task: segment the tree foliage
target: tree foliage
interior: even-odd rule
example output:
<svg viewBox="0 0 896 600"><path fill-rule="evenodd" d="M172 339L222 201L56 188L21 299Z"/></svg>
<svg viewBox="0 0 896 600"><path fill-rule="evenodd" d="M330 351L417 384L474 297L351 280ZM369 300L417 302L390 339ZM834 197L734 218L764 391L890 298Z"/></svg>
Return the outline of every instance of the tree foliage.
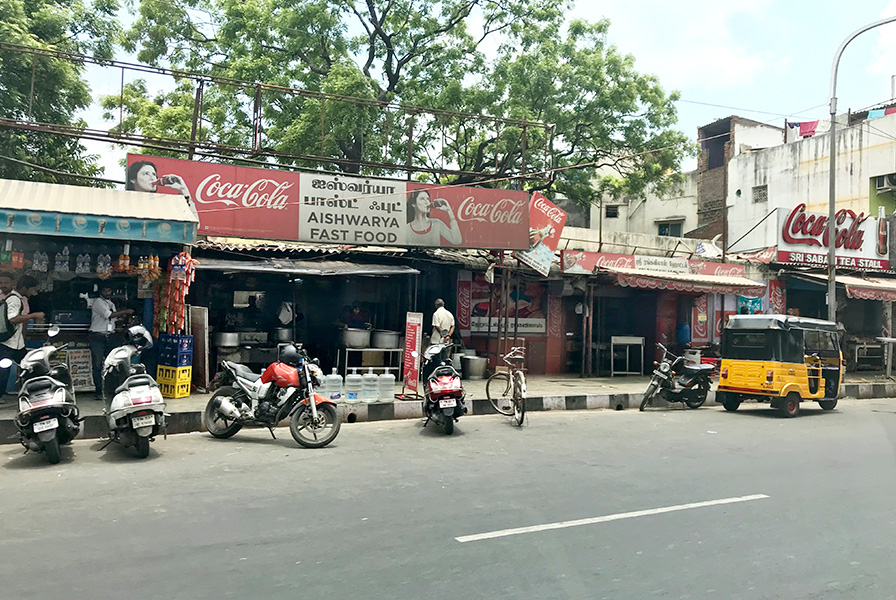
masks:
<svg viewBox="0 0 896 600"><path fill-rule="evenodd" d="M363 99L359 102L266 90L261 101L264 149L295 155L334 157L342 171L359 172L359 162L402 164L409 159L415 166L447 171L467 171L467 175L440 177L441 181L477 184L525 172L543 174L528 187L552 188L585 204L603 192L634 194L649 186L663 186L689 148L684 135L671 129L676 120L672 94L666 94L655 77L638 73L632 59L606 42L609 23L567 20L569 0L139 0L137 19L125 37L125 45L147 63L229 78ZM184 80L173 93L150 94L138 84L131 84L122 131L160 137L182 137L189 128L194 83ZM203 104L203 140L251 146L254 89L214 85L215 95L206 94ZM435 110L388 109L387 103ZM502 124L486 117L518 120L514 125ZM459 117L456 113L483 115L482 119ZM389 174L381 169L367 169L368 174ZM325 164L304 161L305 167Z"/></svg>
<svg viewBox="0 0 896 600"><path fill-rule="evenodd" d="M96 0L90 3L79 0L0 0L0 38L5 42L46 50L87 54L111 59L121 29L116 14L119 8L117 0ZM33 121L79 127L87 125L75 115L92 103L92 97L84 76L83 65L49 55L34 55L2 49L0 53L0 116L8 119ZM64 172L90 176L101 174L102 169L96 165L97 157L89 155L77 139L13 128L0 128L0 155ZM0 177L63 183L85 183L84 179L58 176L4 159L0 159Z"/></svg>

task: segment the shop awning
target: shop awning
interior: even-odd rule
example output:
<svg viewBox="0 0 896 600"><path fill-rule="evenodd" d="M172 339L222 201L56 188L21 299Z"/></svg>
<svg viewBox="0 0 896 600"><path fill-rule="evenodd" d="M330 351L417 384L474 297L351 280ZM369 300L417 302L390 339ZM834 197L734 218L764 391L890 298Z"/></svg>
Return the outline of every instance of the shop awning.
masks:
<svg viewBox="0 0 896 600"><path fill-rule="evenodd" d="M194 242L198 219L182 196L131 191L0 179L0 231L7 233L82 237L126 241L145 241L183 244Z"/></svg>
<svg viewBox="0 0 896 600"><path fill-rule="evenodd" d="M343 261L306 261L282 259L255 260L251 261L243 260L228 260L208 258L197 258L196 270L207 270L232 272L274 273L303 276L382 276L419 274L419 270L403 265L365 264Z"/></svg>
<svg viewBox="0 0 896 600"><path fill-rule="evenodd" d="M864 278L837 274L836 279L837 283L844 286L848 297L857 299L889 301L896 301L896 279ZM790 273L794 275L811 280L820 284L825 284L830 280L826 275L803 273Z"/></svg>
<svg viewBox="0 0 896 600"><path fill-rule="evenodd" d="M740 277L684 273L663 272L640 269L617 267L600 267L600 270L616 275L620 285L647 289L657 289L697 293L708 293L712 292L757 297L764 295L767 284Z"/></svg>

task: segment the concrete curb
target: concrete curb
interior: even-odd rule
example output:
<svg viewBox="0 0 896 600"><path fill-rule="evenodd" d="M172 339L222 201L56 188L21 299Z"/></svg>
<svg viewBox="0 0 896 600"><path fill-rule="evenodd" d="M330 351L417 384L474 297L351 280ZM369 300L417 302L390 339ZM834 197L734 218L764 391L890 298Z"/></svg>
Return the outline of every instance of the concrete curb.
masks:
<svg viewBox="0 0 896 600"><path fill-rule="evenodd" d="M527 410L535 412L560 410L623 409L638 408L642 394L630 393L617 393L600 395L553 395L527 398ZM422 401L397 400L390 403L375 403L339 404L339 411L344 423L418 419L423 418ZM205 431L202 422L202 411L190 410L181 412L171 411L167 421L169 434ZM77 439L97 439L108 434L104 416L91 415L83 418L81 432ZM467 398L468 415L494 415L498 414L487 399ZM0 420L0 444L18 444L17 430L12 419ZM706 405L715 405L714 392L710 392ZM662 401L655 402L654 406L661 407L669 405ZM286 426L285 421L279 426Z"/></svg>
<svg viewBox="0 0 896 600"><path fill-rule="evenodd" d="M578 394L527 397L527 410L535 412L562 410L581 410L610 409L614 410L637 409L643 396L639 393L617 393L613 394ZM397 400L391 403L353 404L339 404L339 410L344 423L416 419L422 419L422 401ZM857 398L862 399L896 397L896 382L880 383L845 383L841 389L841 398ZM181 412L173 411L167 421L169 434L205 431L202 425L202 410L189 410ZM103 437L107 432L104 416L92 415L83 419L81 432L77 439L94 439ZM467 398L467 404L470 415L491 415L498 414L486 398ZM12 419L1 419L0 424L0 444L18 444L17 430ZM710 391L706 406L716 405L715 392ZM655 400L654 407L667 407L668 403Z"/></svg>

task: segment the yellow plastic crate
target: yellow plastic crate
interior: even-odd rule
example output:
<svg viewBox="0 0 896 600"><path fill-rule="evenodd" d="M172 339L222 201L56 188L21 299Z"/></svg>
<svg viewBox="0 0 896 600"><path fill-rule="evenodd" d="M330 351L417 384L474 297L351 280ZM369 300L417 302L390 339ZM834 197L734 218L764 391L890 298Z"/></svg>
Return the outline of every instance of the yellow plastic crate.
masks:
<svg viewBox="0 0 896 600"><path fill-rule="evenodd" d="M187 383L173 384L159 381L159 385L162 396L166 398L182 398L190 396L191 385L188 381Z"/></svg>
<svg viewBox="0 0 896 600"><path fill-rule="evenodd" d="M178 367L178 368L159 365L157 368L157 382L177 385L185 383L189 384L192 380L192 367Z"/></svg>

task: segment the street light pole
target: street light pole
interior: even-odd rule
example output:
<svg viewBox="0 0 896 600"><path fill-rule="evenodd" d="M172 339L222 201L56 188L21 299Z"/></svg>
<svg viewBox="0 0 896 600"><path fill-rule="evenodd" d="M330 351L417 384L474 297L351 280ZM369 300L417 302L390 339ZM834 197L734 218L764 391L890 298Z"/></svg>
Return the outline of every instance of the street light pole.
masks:
<svg viewBox="0 0 896 600"><path fill-rule="evenodd" d="M883 19L865 26L854 32L842 42L835 55L832 68L829 103L830 123L830 160L829 193L828 236L828 299L828 321L836 322L836 250L835 225L836 207L835 196L837 140L836 133L836 116L837 104L836 89L838 68L840 59L847 45L859 35L873 28L896 21L896 16Z"/></svg>

